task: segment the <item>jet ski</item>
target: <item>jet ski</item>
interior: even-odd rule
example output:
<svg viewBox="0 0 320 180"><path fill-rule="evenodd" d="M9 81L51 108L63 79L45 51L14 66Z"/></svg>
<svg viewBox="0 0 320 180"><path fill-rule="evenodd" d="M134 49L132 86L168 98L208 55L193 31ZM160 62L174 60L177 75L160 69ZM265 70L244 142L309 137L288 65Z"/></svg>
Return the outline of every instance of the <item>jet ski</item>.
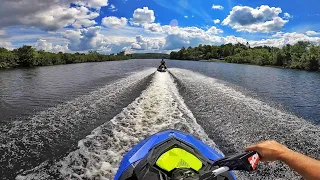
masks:
<svg viewBox="0 0 320 180"><path fill-rule="evenodd" d="M260 158L257 152L248 152L236 155L230 157L226 157L213 148L189 134L175 130L165 130L149 137L142 141L132 148L129 152L125 154L121 162L118 170L113 180L236 180L236 176L230 171L234 170L239 170L250 171L255 170Z"/></svg>
<svg viewBox="0 0 320 180"><path fill-rule="evenodd" d="M162 65L158 67L157 71L162 72L166 72L166 67Z"/></svg>

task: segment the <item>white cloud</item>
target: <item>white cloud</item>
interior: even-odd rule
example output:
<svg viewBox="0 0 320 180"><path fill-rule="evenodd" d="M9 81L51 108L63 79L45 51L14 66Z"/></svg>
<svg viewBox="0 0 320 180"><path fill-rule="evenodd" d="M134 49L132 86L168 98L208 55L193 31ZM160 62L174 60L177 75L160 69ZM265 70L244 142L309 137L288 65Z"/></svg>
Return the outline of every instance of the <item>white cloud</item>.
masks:
<svg viewBox="0 0 320 180"><path fill-rule="evenodd" d="M91 27L82 29L74 30L67 30L67 31L63 33L64 37L69 40L68 48L72 51L85 51L94 50L98 51L102 53L116 53L121 51L126 47L130 46L135 40L134 38L129 37L125 34L124 34L122 30L127 28L115 29L110 29L102 31L102 29L99 25L95 27ZM113 31L118 31L121 36L115 35L115 33L108 33L111 32L115 32Z"/></svg>
<svg viewBox="0 0 320 180"><path fill-rule="evenodd" d="M135 10L133 14L133 18L130 21L131 24L134 25L138 26L140 25L152 23L155 21L155 17L154 12L153 10L149 10L149 8L147 7L143 7L143 9L139 8Z"/></svg>
<svg viewBox="0 0 320 180"><path fill-rule="evenodd" d="M221 37L215 36L216 33L220 33L223 31L214 27L211 28L207 31L204 30L196 27L179 27L163 26L163 28L167 35L166 36L166 42L164 46L164 50L172 50L180 48L183 46L185 47L192 46L196 46L200 44L214 44L221 43L222 41Z"/></svg>
<svg viewBox="0 0 320 180"><path fill-rule="evenodd" d="M254 9L252 7L244 6L234 6L227 18L223 20L222 24L224 25L228 25L234 29L238 31L257 32L265 32L265 33L269 32L278 31L282 29L282 28L288 21L281 18L279 15L282 11L281 8L271 7L270 7L266 5L261 6Z"/></svg>
<svg viewBox="0 0 320 180"><path fill-rule="evenodd" d="M214 24L219 24L220 23L220 19L217 19L213 20Z"/></svg>
<svg viewBox="0 0 320 180"><path fill-rule="evenodd" d="M306 35L311 36L315 36L320 35L320 32L311 31L307 31L306 34Z"/></svg>
<svg viewBox="0 0 320 180"><path fill-rule="evenodd" d="M212 10L213 9L223 10L225 8L223 6L219 5L217 5L213 4L212 6Z"/></svg>
<svg viewBox="0 0 320 180"><path fill-rule="evenodd" d="M184 18L188 18L189 17L185 15Z"/></svg>
<svg viewBox="0 0 320 180"><path fill-rule="evenodd" d="M129 21L125 18L124 17L118 18L114 16L109 16L111 17L104 17L102 20L102 25L107 26L105 27L116 28L120 28L127 25L127 21Z"/></svg>
<svg viewBox="0 0 320 180"><path fill-rule="evenodd" d="M163 32L162 26L158 23L153 23L149 24L143 24L143 26L145 29L146 30L154 33L158 33Z"/></svg>
<svg viewBox="0 0 320 180"><path fill-rule="evenodd" d="M223 33L223 30L220 29L214 26L213 26L206 31L208 34L218 34Z"/></svg>
<svg viewBox="0 0 320 180"><path fill-rule="evenodd" d="M267 45L280 47L287 43L293 44L301 40L320 44L320 37L313 37L320 33L313 31L308 31L304 34L296 33L288 33L278 32L266 39L251 41L241 37L231 36L220 36L223 30L213 26L208 29L204 29L196 27L179 27L177 20L173 21L176 26L164 25L155 22L154 12L147 7L136 9L133 14L133 18L130 19L130 23L137 26L127 26L128 20L123 17L106 17L102 19L102 25L109 28L104 28L97 26L94 20L99 14L99 8L101 5L105 6L108 1L92 0L87 2L76 0L66 0L66 3L56 3L61 0L43 0L38 3L47 8L38 11L39 6L36 3L37 8L26 5L25 9L15 6L17 10L17 17L7 17L14 22L9 22L1 16L0 17L0 28L9 25L25 25L39 28L29 28L38 30L37 34L26 34L21 31L12 36L13 31L7 31L11 37L0 41L0 46L13 47L10 42L15 42L14 46L18 46L16 42L22 39L26 40L38 49L55 52L64 51L70 52L78 51L85 52L91 50L96 50L103 53L116 53L123 50L127 52L167 52L189 46L197 46L200 44L219 45L225 43L244 43L249 42L251 46L259 46ZM257 32L269 32L279 30L289 21L278 17L282 10L278 8L266 6L262 6L254 9L246 6L236 6L232 10L227 18L222 23L230 26L238 31ZM0 29L0 38L6 36L6 32ZM45 32L38 29L53 30L60 29L56 32ZM70 6L70 2L77 2L78 6ZM216 24L220 23L220 18L212 21ZM70 28L58 29L70 25L75 28ZM9 1L13 5L20 0ZM8 5L9 0L4 0L4 4ZM29 0L32 3L39 0ZM0 10L5 10L1 5ZM35 13L30 13L32 9ZM111 4L109 8L113 8ZM0 12L0 16L4 12ZM94 7L98 9L91 9Z"/></svg>
<svg viewBox="0 0 320 180"><path fill-rule="evenodd" d="M92 8L100 9L102 7L108 6L108 0L72 0L71 2L75 3L76 4L83 5L81 6L86 6Z"/></svg>
<svg viewBox="0 0 320 180"><path fill-rule="evenodd" d="M275 38L272 38L259 40L253 41L249 41L250 45L255 46L264 46L264 45L277 47L281 47L287 44L295 44L300 41L308 41L316 44L320 44L320 38L318 37L311 37L301 33L292 32L294 33L287 33L277 34L279 35Z"/></svg>
<svg viewBox="0 0 320 180"><path fill-rule="evenodd" d="M43 39L39 39L36 43L34 47L39 50L43 50L49 52L66 52L68 51L68 47L67 44L63 45L64 46L58 45L53 45L53 43L49 42L48 41Z"/></svg>
<svg viewBox="0 0 320 180"><path fill-rule="evenodd" d="M162 38L144 38L144 37L140 35L136 37L136 42L132 43L131 45L131 49L134 50L149 50L149 52L152 51L161 51L163 48L164 43L164 39Z"/></svg>
<svg viewBox="0 0 320 180"><path fill-rule="evenodd" d="M54 31L61 28L72 25L77 28L92 26L97 23L93 20L100 15L98 11L101 7L108 5L108 0L91 0L87 1L81 0L63 0L65 1L57 0L27 0L29 1L21 0L17 0L13 1L9 0L2 0L0 8L0 27L6 27L18 25L23 25L31 27L36 27L41 29L46 30ZM76 4L78 6L69 6L72 4Z"/></svg>
<svg viewBox="0 0 320 180"><path fill-rule="evenodd" d="M111 4L109 8L110 11L114 12L118 10L115 6L114 4Z"/></svg>
<svg viewBox="0 0 320 180"><path fill-rule="evenodd" d="M257 46L264 46L264 45L280 47L288 43L293 44L299 41L309 41L320 45L320 37L312 37L305 34L295 33L287 33L279 32L266 39L256 40L252 41L241 37L231 36L222 36L218 34L223 32L223 31L213 26L206 30L196 27L174 27L166 25L162 26L158 23L147 24L152 25L157 33L150 31L147 26L141 27L123 26L125 27L117 29L111 28L102 28L98 26L80 29L66 30L63 32L64 38L59 39L47 37L42 38L38 42L37 48L55 52L63 51L63 48L68 47L69 51L73 52L75 51L86 52L90 50L95 50L102 53L116 53L124 50L128 53L141 52L168 52L179 49L183 46L186 47L190 46L194 47L200 44L217 45L228 43L244 43L249 42L252 47ZM64 44L67 39L68 44Z"/></svg>
<svg viewBox="0 0 320 180"><path fill-rule="evenodd" d="M284 18L287 19L293 18L292 17L289 13L285 12L284 14Z"/></svg>
<svg viewBox="0 0 320 180"><path fill-rule="evenodd" d="M34 47L39 50L50 51L52 50L53 44L46 41L47 40L39 39L36 43Z"/></svg>
<svg viewBox="0 0 320 180"><path fill-rule="evenodd" d="M64 33L64 37L68 39L70 41L69 46L68 46L70 50L75 51L87 51L95 49L99 47L99 43L101 43L102 39L99 38L99 32L101 29L100 25L95 27L91 27L83 29L75 30L68 30Z"/></svg>
<svg viewBox="0 0 320 180"><path fill-rule="evenodd" d="M7 42L0 39L0 47L2 47L8 49L13 49L13 46L11 42Z"/></svg>

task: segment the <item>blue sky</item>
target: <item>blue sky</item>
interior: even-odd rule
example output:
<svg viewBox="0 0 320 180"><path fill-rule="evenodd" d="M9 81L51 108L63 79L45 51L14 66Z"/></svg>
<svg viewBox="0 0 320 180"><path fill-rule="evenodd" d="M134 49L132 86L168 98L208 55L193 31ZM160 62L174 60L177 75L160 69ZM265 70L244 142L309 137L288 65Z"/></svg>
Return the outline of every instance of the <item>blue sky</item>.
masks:
<svg viewBox="0 0 320 180"><path fill-rule="evenodd" d="M292 44L302 40L320 44L320 12L318 8L320 4L318 0L273 1L269 0L256 1L242 0L125 0L20 0L13 1L9 0L3 0L0 9L0 46L11 49L19 47L25 44L36 48L54 52L87 52L92 49L107 54L125 50L127 53L142 52L161 52L168 53L179 48L204 44L218 45L226 43L248 42L253 46L265 45L281 47L286 44Z"/></svg>

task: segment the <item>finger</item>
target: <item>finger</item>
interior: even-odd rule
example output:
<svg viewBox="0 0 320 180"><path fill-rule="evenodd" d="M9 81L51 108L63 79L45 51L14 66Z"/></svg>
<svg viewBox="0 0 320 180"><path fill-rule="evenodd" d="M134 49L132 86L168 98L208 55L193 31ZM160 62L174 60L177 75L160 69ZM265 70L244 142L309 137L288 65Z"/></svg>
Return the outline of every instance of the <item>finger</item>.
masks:
<svg viewBox="0 0 320 180"><path fill-rule="evenodd" d="M246 152L251 151L256 151L257 150L257 146L255 145L251 145L253 146L248 146L245 150Z"/></svg>

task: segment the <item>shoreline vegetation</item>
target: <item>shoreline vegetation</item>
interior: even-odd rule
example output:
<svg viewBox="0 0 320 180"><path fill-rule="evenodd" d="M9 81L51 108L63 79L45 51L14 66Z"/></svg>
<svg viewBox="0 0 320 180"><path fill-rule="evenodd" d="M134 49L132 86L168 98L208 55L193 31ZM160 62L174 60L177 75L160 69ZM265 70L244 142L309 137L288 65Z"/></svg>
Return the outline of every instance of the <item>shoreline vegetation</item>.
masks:
<svg viewBox="0 0 320 180"><path fill-rule="evenodd" d="M113 61L135 59L159 59L163 57L168 59L169 55L167 54L154 53L138 54L128 54L126 55L124 51L120 52L116 54L104 55L106 54L101 54L95 51L90 51L86 54L82 53L64 53L60 52L58 53L46 52L42 50L37 51L30 46L25 45L21 47L13 50L12 51L5 48L0 47L0 69L7 69L21 67L27 67L46 66L68 64L80 63L91 62L96 62Z"/></svg>
<svg viewBox="0 0 320 180"><path fill-rule="evenodd" d="M183 60L192 60L206 62L222 62L243 64L247 64L263 66L283 68L299 69L303 70L312 71L319 71L320 65L320 46L315 45L309 42L301 41L293 45L288 44L281 48L272 47L266 46L250 47L249 43L245 44L237 43L239 44L225 44L220 46L210 45L200 45L194 48L190 47L187 48L183 47L179 51L170 53L170 59Z"/></svg>

